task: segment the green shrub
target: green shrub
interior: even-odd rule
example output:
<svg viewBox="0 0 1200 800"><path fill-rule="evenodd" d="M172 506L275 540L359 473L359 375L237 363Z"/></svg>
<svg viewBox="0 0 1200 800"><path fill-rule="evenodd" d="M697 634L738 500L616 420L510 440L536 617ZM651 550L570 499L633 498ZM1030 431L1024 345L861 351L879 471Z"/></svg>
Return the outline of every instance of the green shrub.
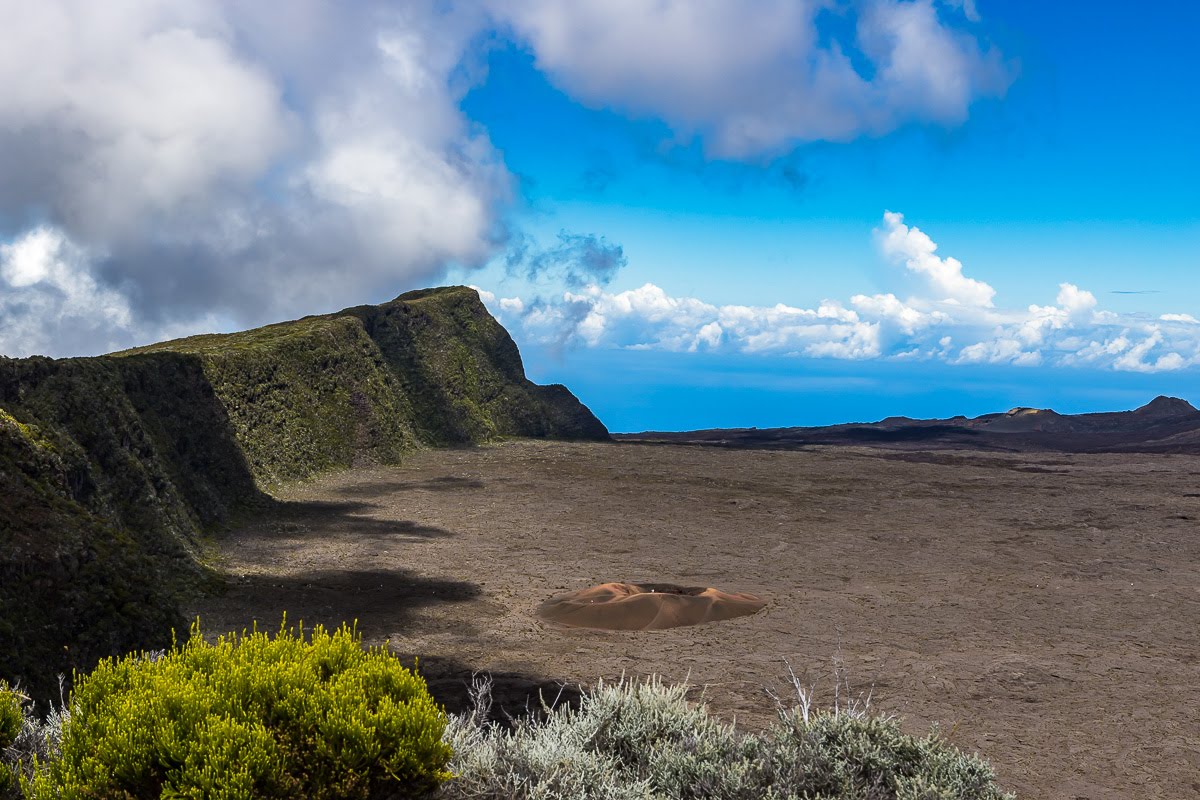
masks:
<svg viewBox="0 0 1200 800"><path fill-rule="evenodd" d="M456 751L451 766L457 777L442 787L438 796L447 800L724 800L1007 800L988 765L978 758L961 752L934 734L919 739L903 733L895 719L869 713L864 705L815 712L802 694L802 708L783 711L777 724L760 735L744 734L710 716L704 706L686 701L687 686L670 686L651 680L600 686L584 694L578 707L548 708L540 719L519 719L508 729L486 722L487 684L477 684L478 706L474 714L451 718L446 737Z"/></svg>
<svg viewBox="0 0 1200 800"><path fill-rule="evenodd" d="M0 798L6 798L17 795L18 780L15 766L14 745L24 726L24 717L20 695L0 679Z"/></svg>
<svg viewBox="0 0 1200 800"><path fill-rule="evenodd" d="M205 643L196 624L187 643L156 657L145 655L103 660L89 675L77 677L62 735L60 757L40 766L28 792L33 797L141 798L146 797L243 798L258 797L358 798L421 796L449 777L445 769L452 752L442 739L447 717L428 694L424 681L382 648L363 650L358 632L345 626L331 634L318 625L308 639L285 626L274 638L257 631L220 637L215 644Z"/></svg>
<svg viewBox="0 0 1200 800"><path fill-rule="evenodd" d="M4 682L0 679L0 751L3 751L13 745L21 731L24 720L21 702L21 696Z"/></svg>

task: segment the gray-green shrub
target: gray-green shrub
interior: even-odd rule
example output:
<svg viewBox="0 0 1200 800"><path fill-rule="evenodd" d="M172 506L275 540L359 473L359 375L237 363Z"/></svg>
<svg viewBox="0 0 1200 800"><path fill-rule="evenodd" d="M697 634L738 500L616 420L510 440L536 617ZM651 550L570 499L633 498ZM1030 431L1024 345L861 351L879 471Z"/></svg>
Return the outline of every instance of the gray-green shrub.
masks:
<svg viewBox="0 0 1200 800"><path fill-rule="evenodd" d="M860 706L813 711L805 697L803 707L782 712L777 723L761 735L743 734L711 717L703 705L686 701L687 686L670 686L653 679L600 685L583 695L579 707L546 708L540 718L517 719L509 729L486 721L486 683L477 686L481 707L471 714L451 718L446 735L456 754L450 765L457 777L442 787L438 796L447 800L700 800L1005 800L990 767L979 758L961 752L934 734L919 739L903 733L895 719L873 714Z"/></svg>

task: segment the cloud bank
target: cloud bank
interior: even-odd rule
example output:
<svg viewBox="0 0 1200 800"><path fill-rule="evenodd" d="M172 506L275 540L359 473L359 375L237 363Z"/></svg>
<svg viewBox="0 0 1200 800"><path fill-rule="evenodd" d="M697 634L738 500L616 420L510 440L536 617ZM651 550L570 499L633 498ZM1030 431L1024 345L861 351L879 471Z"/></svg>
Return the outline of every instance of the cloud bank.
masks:
<svg viewBox="0 0 1200 800"><path fill-rule="evenodd" d="M5 248L0 283L0 354L87 354L215 327L239 327L380 299L438 280L450 266L478 267L506 250L513 239L514 180L486 132L460 109L464 93L487 76L482 63L490 42L507 37L532 50L537 66L580 102L663 120L679 137L699 137L710 155L759 163L804 142L882 134L909 121L958 124L978 98L1003 93L1012 69L977 35L972 4L926 0L865 0L841 6L810 0L766 0L751 6L714 0L646 2L443 0L332 2L325 0L121 0L108 4L84 0L0 1L0 244ZM597 237L566 240L522 267L538 275L555 275L576 291L616 271L625 258L618 248ZM930 254L912 263L942 269L953 284L953 268Z"/></svg>
<svg viewBox="0 0 1200 800"><path fill-rule="evenodd" d="M968 364L1086 366L1136 372L1170 371L1200 364L1200 321L1186 314L1165 314L1153 319L1100 310L1094 294L1069 283L1060 284L1053 304L1008 310L994 306L995 290L985 282L965 276L961 261L936 255L937 245L923 232L906 224L901 213L886 212L875 234L882 257L920 279L921 291L902 300L893 293L851 296L847 301L825 300L813 309L778 304L773 306L717 305L692 297L674 297L653 283L614 293L594 284L578 291L568 291L552 302L497 297L487 291L480 294L496 314L527 340L549 345L658 350L678 352L716 351L810 358L915 360Z"/></svg>
<svg viewBox="0 0 1200 800"><path fill-rule="evenodd" d="M60 254L43 260L59 265L34 282L3 285L0 353L69 352L82 340L113 344L162 335L182 320L197 327L214 314L242 325L384 297L438 276L451 264L479 265L492 256L505 234L499 219L510 195L510 176L485 135L460 112L462 54L479 27L479 15L430 4L358 3L348 8L316 0L282 3L124 0L116 6L77 0L48 0L38 3L0 2L0 238L10 272L37 247ZM33 328L54 323L71 332L63 341L29 335ZM93 314L84 313L88 294L105 299Z"/></svg>

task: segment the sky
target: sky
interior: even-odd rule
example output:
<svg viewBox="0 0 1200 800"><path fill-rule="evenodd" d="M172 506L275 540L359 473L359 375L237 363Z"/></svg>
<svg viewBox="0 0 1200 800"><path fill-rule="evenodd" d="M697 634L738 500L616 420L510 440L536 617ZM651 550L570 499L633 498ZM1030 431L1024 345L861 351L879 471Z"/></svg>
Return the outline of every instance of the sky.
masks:
<svg viewBox="0 0 1200 800"><path fill-rule="evenodd" d="M993 412L1019 405L1078 412L1135 407L1162 393L1200 401L1200 49L1193 46L1200 6L1181 0L1148 4L1014 0L582 0L357 2L0 0L0 354L91 355L193 333L232 330L391 298L409 289L451 283L472 285L521 347L531 379L565 383L615 431L792 425Z"/></svg>

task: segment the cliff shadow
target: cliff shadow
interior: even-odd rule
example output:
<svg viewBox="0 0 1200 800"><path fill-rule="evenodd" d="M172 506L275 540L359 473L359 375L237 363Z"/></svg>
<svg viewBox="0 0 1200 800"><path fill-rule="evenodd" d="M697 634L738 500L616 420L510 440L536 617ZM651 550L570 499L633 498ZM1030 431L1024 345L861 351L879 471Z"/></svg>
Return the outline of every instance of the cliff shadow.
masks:
<svg viewBox="0 0 1200 800"><path fill-rule="evenodd" d="M369 515L378 506L365 500L341 500L283 501L271 499L268 506L253 514L243 525L244 535L266 541L286 539L301 541L315 538L325 540L341 538L413 541L447 537L455 535L447 529L410 520L384 519ZM379 489L378 497L391 492ZM372 495L370 490L363 494Z"/></svg>
<svg viewBox="0 0 1200 800"><path fill-rule="evenodd" d="M70 359L0 359L0 403L10 421L0 444L0 540L0 631L0 678L21 681L39 701L57 697L56 674L90 670L100 658L169 645L172 630L186 627L178 602L204 584L204 570L192 554L201 529L226 523L239 511L269 500L257 488L226 411L216 395L198 356L162 354Z"/></svg>
<svg viewBox="0 0 1200 800"><path fill-rule="evenodd" d="M125 392L159 454L159 459L175 490L183 497L202 526L223 525L239 510L267 507L272 499L257 488L254 475L227 410L215 391L199 356L172 352L152 352L113 359L123 376Z"/></svg>
<svg viewBox="0 0 1200 800"><path fill-rule="evenodd" d="M277 631L285 612L290 625L303 622L306 629L319 623L330 629L355 623L366 639L386 637L413 628L420 609L439 604L468 602L481 596L481 587L471 582L422 576L410 570L397 568L364 568L301 570L286 574L248 574L228 576L222 591L208 599L200 613L203 630L209 635L248 629L257 624L259 630Z"/></svg>

